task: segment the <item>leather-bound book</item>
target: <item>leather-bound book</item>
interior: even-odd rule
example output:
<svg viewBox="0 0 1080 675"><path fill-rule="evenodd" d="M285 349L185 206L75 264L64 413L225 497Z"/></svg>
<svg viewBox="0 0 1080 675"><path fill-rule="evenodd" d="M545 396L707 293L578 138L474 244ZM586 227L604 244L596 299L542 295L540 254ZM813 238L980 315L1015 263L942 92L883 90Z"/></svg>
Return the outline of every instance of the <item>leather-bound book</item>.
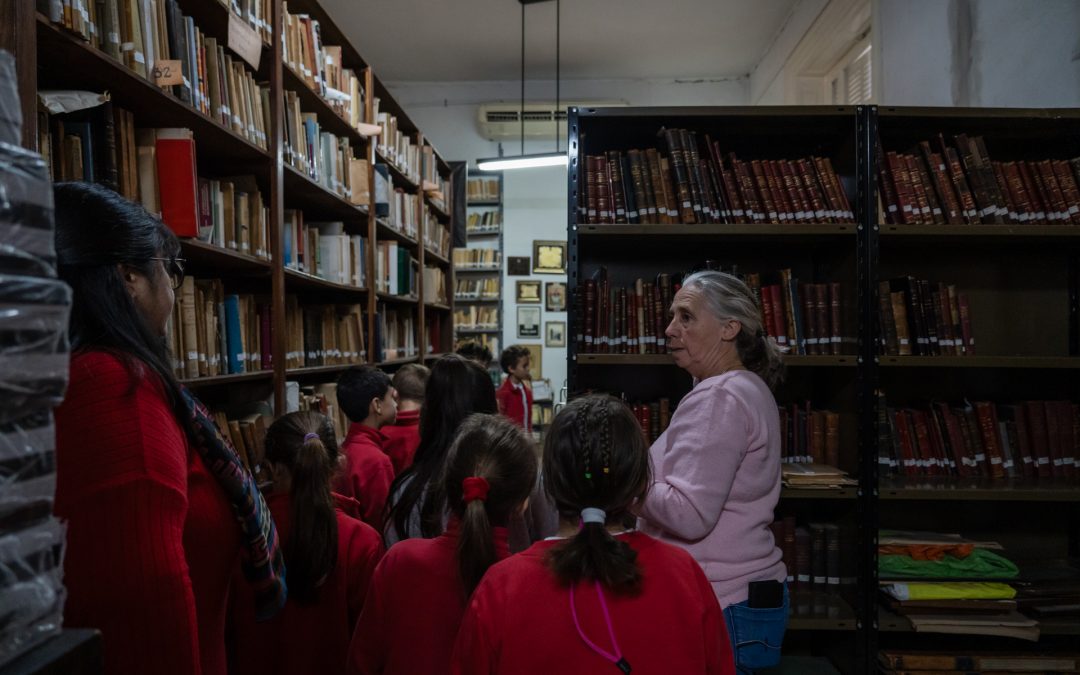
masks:
<svg viewBox="0 0 1080 675"><path fill-rule="evenodd" d="M1080 224L1080 190L1067 162L1063 160L1051 160L1051 165L1058 182L1064 193L1069 221L1074 224Z"/></svg>
<svg viewBox="0 0 1080 675"><path fill-rule="evenodd" d="M675 182L676 203L680 221L685 224L690 224L696 222L693 205L693 196L685 153L682 148L679 130L675 129L664 129L662 133L666 142L671 164L671 169Z"/></svg>
<svg viewBox="0 0 1080 675"><path fill-rule="evenodd" d="M766 221L772 223L779 222L779 217L778 208L773 198L773 194L768 184L768 179L762 161L754 159L749 161L750 171L759 194L761 195L763 210L766 216Z"/></svg>
<svg viewBox="0 0 1080 675"><path fill-rule="evenodd" d="M1050 477L1053 473L1053 465L1051 455L1049 432L1047 421L1047 409L1044 401L1024 401L1023 406L1028 427L1029 445L1035 461L1036 474L1040 478Z"/></svg>
<svg viewBox="0 0 1080 675"><path fill-rule="evenodd" d="M993 175L991 160L985 144L984 137L980 135L969 139L976 160L983 177L983 181L987 189L990 202L995 209L994 218L994 223L1006 223L1011 221L1008 217L1008 211L1005 200Z"/></svg>
<svg viewBox="0 0 1080 675"><path fill-rule="evenodd" d="M696 133L681 128L678 132L680 136L680 146L682 150L684 162L687 168L687 177L689 181L692 208L696 223L701 223L709 222L705 206L707 200L706 195L706 187L700 169L700 158L697 146Z"/></svg>
<svg viewBox="0 0 1080 675"><path fill-rule="evenodd" d="M979 218L973 193L968 183L959 155L955 149L944 145L944 139L940 140L948 169L948 174L954 189L958 197L965 223L974 224L981 222Z"/></svg>
<svg viewBox="0 0 1080 675"><path fill-rule="evenodd" d="M1004 459L1002 451L998 428L995 422L995 418L992 404L987 402L975 402L974 405L983 444L986 451L990 474L991 478L1003 478L1005 474L1003 463Z"/></svg>
<svg viewBox="0 0 1080 675"><path fill-rule="evenodd" d="M896 318L894 314L892 298L888 281L881 281L878 285L879 320L881 335L881 343L884 350L884 354L893 356L901 354L899 345Z"/></svg>

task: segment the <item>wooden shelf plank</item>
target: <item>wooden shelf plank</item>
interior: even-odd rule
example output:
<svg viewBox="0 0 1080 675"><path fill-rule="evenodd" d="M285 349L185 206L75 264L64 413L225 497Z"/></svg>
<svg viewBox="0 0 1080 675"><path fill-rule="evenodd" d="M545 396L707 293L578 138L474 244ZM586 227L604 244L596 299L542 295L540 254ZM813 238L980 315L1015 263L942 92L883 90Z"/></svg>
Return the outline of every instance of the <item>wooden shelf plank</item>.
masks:
<svg viewBox="0 0 1080 675"><path fill-rule="evenodd" d="M456 326L454 330L458 333L463 334L497 334L502 332L501 328L484 329L480 329L464 327L458 327Z"/></svg>
<svg viewBox="0 0 1080 675"><path fill-rule="evenodd" d="M838 592L830 592L825 590L798 589L790 591L790 603L788 629L799 631L819 631L823 630L838 631L853 631L856 627L857 619L852 608Z"/></svg>
<svg viewBox="0 0 1080 675"><path fill-rule="evenodd" d="M450 214L444 205L440 205L440 203L432 198L429 194L425 192L424 197L425 203L430 206L433 213L434 213L443 220L446 220L450 218Z"/></svg>
<svg viewBox="0 0 1080 675"><path fill-rule="evenodd" d="M883 239L895 241L910 239L957 239L970 240L974 238L997 239L1012 241L1019 239L1055 240L1080 238L1080 226L1041 224L989 224L967 225L915 225L879 224L879 234Z"/></svg>
<svg viewBox="0 0 1080 675"><path fill-rule="evenodd" d="M222 248L196 239L181 239L182 256L188 261L188 272L201 271L205 269L213 269L215 274L250 274L254 276L269 274L272 268L270 261L260 259L229 249Z"/></svg>
<svg viewBox="0 0 1080 675"><path fill-rule="evenodd" d="M852 224L698 224L691 225L675 224L580 224L576 226L579 237L586 236L636 236L640 237L659 236L718 236L761 237L792 237L821 236L854 237L858 225Z"/></svg>
<svg viewBox="0 0 1080 675"><path fill-rule="evenodd" d="M384 218L380 217L376 219L376 235L378 239L383 240L392 239L411 248L418 248L419 245L417 240L391 226Z"/></svg>
<svg viewBox="0 0 1080 675"><path fill-rule="evenodd" d="M501 302L501 299L497 298L461 298L455 296L455 303L476 304L493 304Z"/></svg>
<svg viewBox="0 0 1080 675"><path fill-rule="evenodd" d="M490 237L499 236L501 233L501 228L496 230L484 231L467 231L466 234L467 238Z"/></svg>
<svg viewBox="0 0 1080 675"><path fill-rule="evenodd" d="M265 370L245 373L194 378L182 379L179 381L189 389L204 388L264 380L268 380L272 378L273 374L273 370Z"/></svg>
<svg viewBox="0 0 1080 675"><path fill-rule="evenodd" d="M669 354L583 354L579 353L576 358L579 365L674 365L674 361ZM786 355L782 358L788 367L855 367L857 363L857 356L792 356Z"/></svg>
<svg viewBox="0 0 1080 675"><path fill-rule="evenodd" d="M196 155L201 162L211 161L216 169L226 173L243 171L246 165L248 173L252 162L260 162L264 168L269 167L270 154L218 122L193 108L72 34L54 25L40 12L37 16L38 53L50 56L41 61L40 85L44 88L75 88L109 92L114 106L133 112L137 127L179 127L193 130L196 146Z"/></svg>
<svg viewBox="0 0 1080 675"><path fill-rule="evenodd" d="M424 305L426 308L439 310L444 311L450 311L450 306L442 303L435 303L425 302Z"/></svg>
<svg viewBox="0 0 1080 675"><path fill-rule="evenodd" d="M377 297L379 301L402 304L413 305L419 304L419 300L415 297L394 295L389 293L381 292L377 292Z"/></svg>
<svg viewBox="0 0 1080 675"><path fill-rule="evenodd" d="M379 362L375 365L382 367L393 367L416 362L420 359L416 356L404 357L395 359L391 359Z"/></svg>
<svg viewBox="0 0 1080 675"><path fill-rule="evenodd" d="M467 202L467 207L498 207L502 206L501 201L481 200L477 200L475 201L471 200Z"/></svg>
<svg viewBox="0 0 1080 675"><path fill-rule="evenodd" d="M467 273L498 273L502 272L501 265L497 267L481 268L467 268L455 267L454 270L456 274Z"/></svg>
<svg viewBox="0 0 1080 675"><path fill-rule="evenodd" d="M283 164L284 194L288 196L286 205L304 210L305 220L340 220L353 225L350 229L356 234L367 235L366 225L368 217L368 210L366 206L358 206L313 180L304 173L289 164Z"/></svg>
<svg viewBox="0 0 1080 675"><path fill-rule="evenodd" d="M321 366L314 366L286 369L286 377L293 378L310 377L323 375L340 373L354 366L364 365L364 361L345 364L336 364Z"/></svg>
<svg viewBox="0 0 1080 675"><path fill-rule="evenodd" d="M784 486L781 490L781 499L803 499L826 500L854 500L857 496L857 488L853 487L842 487L818 489L789 487Z"/></svg>
<svg viewBox="0 0 1080 675"><path fill-rule="evenodd" d="M1067 502L1080 502L1080 483L1048 479L1033 481L1010 479L995 480L989 479L935 478L890 478L879 480L879 499L884 500L960 501Z"/></svg>
<svg viewBox="0 0 1080 675"><path fill-rule="evenodd" d="M446 267L450 265L450 260L447 258L436 253L425 247L425 263L430 259L442 266Z"/></svg>
<svg viewBox="0 0 1080 675"><path fill-rule="evenodd" d="M366 294L369 290L365 287L360 287L333 282L306 273L291 269L285 269L285 282L287 291L303 290L314 291L333 291L354 294Z"/></svg>
<svg viewBox="0 0 1080 675"><path fill-rule="evenodd" d="M914 368L1000 368L1055 369L1080 369L1080 357L1058 356L973 356L963 357L941 356L881 356L878 361L882 367L895 368L909 367Z"/></svg>
<svg viewBox="0 0 1080 675"><path fill-rule="evenodd" d="M433 361L445 356L448 352L437 352L435 353L431 353L424 356L424 361Z"/></svg>
<svg viewBox="0 0 1080 675"><path fill-rule="evenodd" d="M376 147L376 162L387 165L395 188L400 187L414 193L420 190L420 185L411 179L386 156Z"/></svg>

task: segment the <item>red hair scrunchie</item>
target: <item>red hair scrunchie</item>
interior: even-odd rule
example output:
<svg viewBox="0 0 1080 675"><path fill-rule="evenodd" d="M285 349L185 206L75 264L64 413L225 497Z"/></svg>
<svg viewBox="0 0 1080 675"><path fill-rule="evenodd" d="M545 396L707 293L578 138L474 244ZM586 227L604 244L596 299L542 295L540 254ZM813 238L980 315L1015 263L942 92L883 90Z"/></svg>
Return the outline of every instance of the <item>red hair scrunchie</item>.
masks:
<svg viewBox="0 0 1080 675"><path fill-rule="evenodd" d="M484 478L480 477L469 477L464 479L462 483L463 495L463 502L467 504L475 500L485 501L490 488L488 481Z"/></svg>

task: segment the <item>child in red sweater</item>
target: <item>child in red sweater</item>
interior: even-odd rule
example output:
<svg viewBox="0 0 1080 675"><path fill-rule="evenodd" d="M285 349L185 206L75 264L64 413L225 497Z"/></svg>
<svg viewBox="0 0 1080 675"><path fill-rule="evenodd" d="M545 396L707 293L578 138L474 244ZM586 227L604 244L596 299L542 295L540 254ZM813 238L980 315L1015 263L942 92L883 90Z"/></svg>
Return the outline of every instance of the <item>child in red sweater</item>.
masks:
<svg viewBox="0 0 1080 675"><path fill-rule="evenodd" d="M329 675L344 673L348 646L374 570L383 553L382 539L372 527L346 514L349 501L331 494L330 481L338 469L339 452L331 420L315 412L293 412L275 421L267 431L265 465L273 482L268 503L284 544L289 596L284 609L270 621L256 622L244 584L233 584L240 591L231 598L231 674L265 675L316 672Z"/></svg>
<svg viewBox="0 0 1080 675"><path fill-rule="evenodd" d="M721 610L704 572L685 551L628 529L624 525L633 521L629 508L643 497L650 484L649 449L629 408L610 396L592 395L574 400L557 416L547 436L543 456L543 480L561 515L560 536L534 544L530 549L491 567L473 594L455 643L451 672L456 674L573 675L611 672L735 674L734 664Z"/></svg>
<svg viewBox="0 0 1080 675"><path fill-rule="evenodd" d="M434 539L411 538L392 547L378 567L350 648L348 672L356 675L395 674L439 675L448 672L451 652L468 596L492 564L508 555L507 526L510 517L522 512L537 478L538 462L532 442L510 422L497 416L476 414L465 420L448 454L443 486L452 516L446 531Z"/></svg>
<svg viewBox="0 0 1080 675"><path fill-rule="evenodd" d="M530 379L530 358L529 351L521 345L512 345L501 353L500 364L507 377L496 393L499 412L520 426L527 432L531 432L532 390L526 382Z"/></svg>
<svg viewBox="0 0 1080 675"><path fill-rule="evenodd" d="M382 515L394 477L393 464L384 451L388 439L379 430L395 421L397 408L395 393L388 375L377 368L366 365L347 369L339 378L337 384L337 401L351 424L341 449L346 461L344 470L334 482L336 492L359 501L362 520L376 529L381 527Z"/></svg>
<svg viewBox="0 0 1080 675"><path fill-rule="evenodd" d="M419 364L407 364L400 367L394 375L392 385L397 394L398 407L395 423L382 427L382 432L387 438L385 452L390 457L396 477L412 463L414 455L420 441L419 427L420 417L426 386L430 371L427 367Z"/></svg>

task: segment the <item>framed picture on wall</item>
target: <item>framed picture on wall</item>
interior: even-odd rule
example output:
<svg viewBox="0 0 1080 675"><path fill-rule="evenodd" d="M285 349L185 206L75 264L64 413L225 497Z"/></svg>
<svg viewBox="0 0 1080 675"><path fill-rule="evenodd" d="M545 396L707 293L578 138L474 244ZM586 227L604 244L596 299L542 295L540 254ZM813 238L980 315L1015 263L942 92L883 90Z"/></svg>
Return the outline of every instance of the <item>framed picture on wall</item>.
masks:
<svg viewBox="0 0 1080 675"><path fill-rule="evenodd" d="M541 300L541 282L537 280L516 280L516 303L540 304Z"/></svg>
<svg viewBox="0 0 1080 675"><path fill-rule="evenodd" d="M550 321L545 323L545 346L548 347L558 348L566 346L566 322L562 321Z"/></svg>
<svg viewBox="0 0 1080 675"><path fill-rule="evenodd" d="M567 241L555 241L533 240L533 258L534 262L533 273L542 274L566 274L567 266Z"/></svg>
<svg viewBox="0 0 1080 675"><path fill-rule="evenodd" d="M535 381L543 377L542 364L542 345L538 344L522 344L521 346L527 349L530 354L530 378Z"/></svg>
<svg viewBox="0 0 1080 675"><path fill-rule="evenodd" d="M507 258L507 274L510 276L528 276L531 272L530 267L531 259L527 256L511 256Z"/></svg>
<svg viewBox="0 0 1080 675"><path fill-rule="evenodd" d="M517 338L540 338L541 310L540 306L526 306L517 306Z"/></svg>
<svg viewBox="0 0 1080 675"><path fill-rule="evenodd" d="M545 285L545 310L551 312L562 312L566 311L566 284L562 282L547 282Z"/></svg>

